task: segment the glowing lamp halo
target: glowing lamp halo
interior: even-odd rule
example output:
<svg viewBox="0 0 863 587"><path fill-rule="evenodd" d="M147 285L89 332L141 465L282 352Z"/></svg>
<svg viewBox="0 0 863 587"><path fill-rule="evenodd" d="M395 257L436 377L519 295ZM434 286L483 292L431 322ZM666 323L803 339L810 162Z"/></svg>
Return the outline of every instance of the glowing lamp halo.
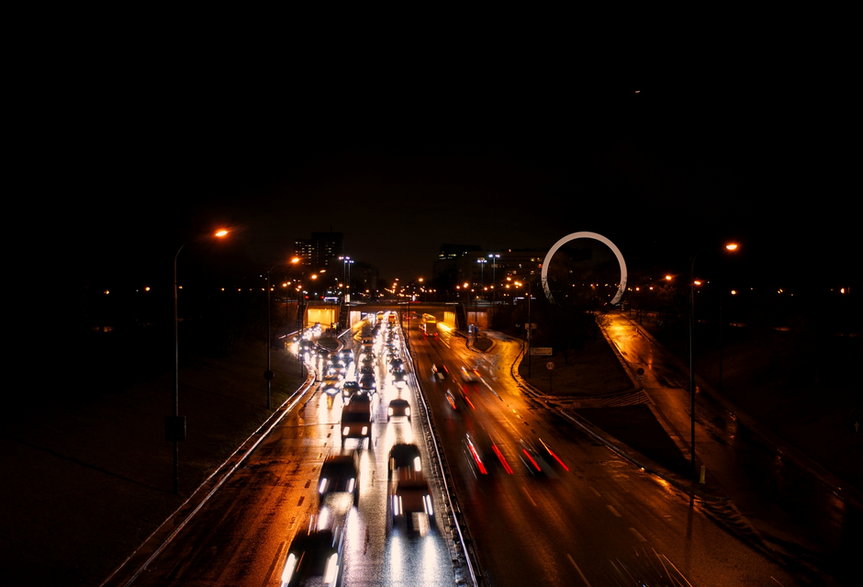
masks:
<svg viewBox="0 0 863 587"><path fill-rule="evenodd" d="M626 263L621 252L618 248L612 241L600 234L588 231L579 231L565 236L558 240L549 250L544 258L541 273L541 278L542 286L546 296L550 302L555 303L548 284L548 270L551 260L556 252L564 245L574 240L587 238L598 241L608 246L615 255L619 264L620 274L620 280L618 289L610 303L614 305L618 304L623 295L626 287L627 275Z"/></svg>

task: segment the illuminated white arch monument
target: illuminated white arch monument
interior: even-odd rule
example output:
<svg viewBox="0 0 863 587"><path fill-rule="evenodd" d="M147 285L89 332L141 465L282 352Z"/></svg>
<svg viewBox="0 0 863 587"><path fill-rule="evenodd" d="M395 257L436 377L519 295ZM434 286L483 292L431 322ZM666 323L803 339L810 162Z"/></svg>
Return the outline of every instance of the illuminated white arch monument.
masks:
<svg viewBox="0 0 863 587"><path fill-rule="evenodd" d="M626 265L621 252L614 243L607 238L597 233L586 231L580 231L568 235L558 240L549 250L544 259L541 271L541 276L542 286L546 296L550 302L554 303L553 297L549 288L547 279L548 269L553 255L564 245L574 240L586 238L596 240L604 244L610 248L615 255L618 261L620 270L620 281L618 289L610 303L614 305L618 303L622 297L625 290L627 279L627 274Z"/></svg>

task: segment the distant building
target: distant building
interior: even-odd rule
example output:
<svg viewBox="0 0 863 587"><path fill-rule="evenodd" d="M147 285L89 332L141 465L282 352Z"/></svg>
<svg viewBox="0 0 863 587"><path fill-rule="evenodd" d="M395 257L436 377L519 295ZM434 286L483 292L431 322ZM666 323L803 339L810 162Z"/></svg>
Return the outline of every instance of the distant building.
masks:
<svg viewBox="0 0 863 587"><path fill-rule="evenodd" d="M310 239L297 239L294 244L294 254L301 259L300 263L308 269L317 270L333 267L338 263L338 257L343 254L343 233L331 232L313 232Z"/></svg>
<svg viewBox="0 0 863 587"><path fill-rule="evenodd" d="M442 244L434 265L433 282L439 291L453 291L457 285L467 282L479 288L495 288L500 290L506 282L507 278L524 280L531 271L538 275L547 250L525 249L508 249L488 251L477 245L453 244Z"/></svg>

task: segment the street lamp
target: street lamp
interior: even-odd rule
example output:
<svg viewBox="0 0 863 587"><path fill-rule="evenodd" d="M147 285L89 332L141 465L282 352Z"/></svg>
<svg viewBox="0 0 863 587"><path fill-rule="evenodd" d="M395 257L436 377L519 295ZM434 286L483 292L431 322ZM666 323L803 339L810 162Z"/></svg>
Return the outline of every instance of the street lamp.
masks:
<svg viewBox="0 0 863 587"><path fill-rule="evenodd" d="M173 487L175 495L179 493L179 442L186 439L186 418L179 415L179 342L178 293L177 264L180 253L185 248L185 242L178 247L173 259L172 272L174 355L174 412L172 417L167 418L166 429L166 435L173 443ZM218 239L226 238L231 232L227 229L218 229L211 235Z"/></svg>
<svg viewBox="0 0 863 587"><path fill-rule="evenodd" d="M350 302L350 265L355 262L348 256L341 256L337 258L343 262L343 280L345 284L346 291L343 297L343 302Z"/></svg>
<svg viewBox="0 0 863 587"><path fill-rule="evenodd" d="M532 377L532 361L531 354L532 332L531 300L532 298L532 281L529 273L525 284L520 281L515 281L514 285L519 288L527 284L528 291L527 300L527 322L525 326L525 340L526 352L528 360L528 378Z"/></svg>
<svg viewBox="0 0 863 587"><path fill-rule="evenodd" d="M500 257L500 254L495 253L491 253L487 255L492 261L492 277L493 275L492 284L492 323L494 319L494 306L496 302L496 293L497 289L496 284L496 267L497 261Z"/></svg>
<svg viewBox="0 0 863 587"><path fill-rule="evenodd" d="M297 294L297 310L296 314L297 318L298 334L297 355L300 367L301 378L305 380L305 366L303 354L304 324L305 320L303 315L304 309L304 304L302 303L303 293L303 285L301 277L306 277L302 273L296 280L295 290ZM290 259L289 263L295 267L299 266L303 259L298 256L294 256Z"/></svg>
<svg viewBox="0 0 863 587"><path fill-rule="evenodd" d="M272 339L271 328L271 285L270 283L271 269L267 269L266 277L267 331L267 367L264 373L264 377L267 383L267 408L271 410L271 384L274 374L271 368L271 343Z"/></svg>
<svg viewBox="0 0 863 587"><path fill-rule="evenodd" d="M696 465L695 432L695 383L694 360L695 316L695 287L702 284L695 279L695 261L698 253L694 253L690 258L689 275L689 317L688 340L689 395L690 405L690 463L693 480L699 478ZM735 242L729 242L724 245L724 250L729 253L736 253L739 249L739 244Z"/></svg>

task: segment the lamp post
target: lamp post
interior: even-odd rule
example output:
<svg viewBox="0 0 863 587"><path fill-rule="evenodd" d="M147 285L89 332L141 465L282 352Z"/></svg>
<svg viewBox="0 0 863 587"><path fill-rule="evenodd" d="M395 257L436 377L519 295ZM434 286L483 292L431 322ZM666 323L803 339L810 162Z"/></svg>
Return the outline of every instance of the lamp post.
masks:
<svg viewBox="0 0 863 587"><path fill-rule="evenodd" d="M344 302L350 302L350 265L355 262L348 256L341 256L337 259L343 261L343 280L345 284L345 293L343 297Z"/></svg>
<svg viewBox="0 0 863 587"><path fill-rule="evenodd" d="M531 312L532 292L532 281L530 275L528 277L528 293L527 316L527 322L528 320L526 338L527 342L528 358L528 377L532 377L532 357L531 353L532 337L532 328L533 328Z"/></svg>
<svg viewBox="0 0 863 587"><path fill-rule="evenodd" d="M689 284L689 298L688 357L689 381L690 423L690 462L691 472L693 479L697 478L696 472L695 451L695 386L694 363L694 340L695 318L694 308L695 300L694 293L695 289L694 268L696 255L693 254L690 259Z"/></svg>
<svg viewBox="0 0 863 587"><path fill-rule="evenodd" d="M297 346L297 352L300 368L301 378L305 379L305 368L303 356L303 326L302 313L303 307L301 302L302 292L302 284L300 278L297 276L296 283L294 288L297 293L297 331L299 335ZM297 266L302 260L300 256L295 256L290 259L289 263L294 266Z"/></svg>
<svg viewBox="0 0 863 587"><path fill-rule="evenodd" d="M267 338L266 342L267 350L267 367L264 373L264 377L267 384L267 408L271 410L271 384L274 374L271 368L271 342L272 338L271 329L271 286L270 281L271 269L267 269L266 277L267 331Z"/></svg>
<svg viewBox="0 0 863 587"><path fill-rule="evenodd" d="M490 253L488 256L492 261L492 322L493 322L495 308L494 308L496 301L496 265L497 261L500 257L500 254L495 253Z"/></svg>
<svg viewBox="0 0 863 587"><path fill-rule="evenodd" d="M169 419L166 429L166 434L173 443L173 490L175 494L179 494L179 442L185 439L186 426L185 419L180 417L179 412L179 355L178 298L177 263L179 255L186 244L181 244L173 258L172 280L173 298L173 324L174 346L174 404L173 419Z"/></svg>
<svg viewBox="0 0 863 587"><path fill-rule="evenodd" d="M479 258L475 261L480 265L481 271L481 273L480 288L484 287L484 267L487 262L488 261L484 258Z"/></svg>
<svg viewBox="0 0 863 587"><path fill-rule="evenodd" d="M172 274L173 320L174 352L174 407L173 416L167 418L166 427L166 436L173 444L173 490L175 494L179 494L179 442L186 439L186 418L179 415L179 336L178 289L177 266L180 253L185 248L185 242L178 247L173 257ZM221 239L226 237L231 233L226 229L219 229L213 233L214 238Z"/></svg>
<svg viewBox="0 0 863 587"><path fill-rule="evenodd" d="M690 463L693 480L699 479L696 463L695 424L695 383L694 360L695 328L695 286L702 284L695 279L695 263L697 252L690 256L689 275L689 317L688 340L689 397L690 405ZM735 242L729 242L724 245L725 252L734 253L739 249L739 244Z"/></svg>

